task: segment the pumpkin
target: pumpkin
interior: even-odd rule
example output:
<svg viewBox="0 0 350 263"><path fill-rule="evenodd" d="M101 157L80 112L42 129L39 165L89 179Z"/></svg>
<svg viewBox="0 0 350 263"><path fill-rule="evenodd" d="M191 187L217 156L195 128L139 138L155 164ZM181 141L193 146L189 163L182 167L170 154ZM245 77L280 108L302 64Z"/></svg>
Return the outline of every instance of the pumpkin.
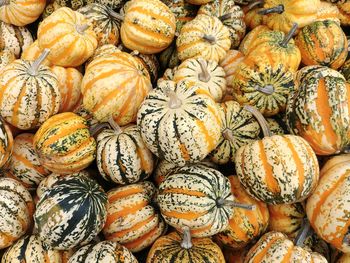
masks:
<svg viewBox="0 0 350 263"><path fill-rule="evenodd" d="M33 0L35 1L27 0L4 0L0 2L0 20L13 25L18 26L24 26L33 22L39 18L44 9L46 4L46 0Z"/></svg>
<svg viewBox="0 0 350 263"><path fill-rule="evenodd" d="M260 201L253 199L244 189L242 185L241 185L237 176L228 176L231 186L231 192L235 198L239 203L247 203L255 205L255 210L249 210L240 208L236 208L233 217L229 221L229 226L224 230L216 235L215 234L215 239L221 244L227 247L234 249L239 249L244 247L251 241L263 234L267 228L269 221L269 211L266 204Z"/></svg>
<svg viewBox="0 0 350 263"><path fill-rule="evenodd" d="M298 203L286 204L268 205L268 208L270 216L269 226L269 230L274 231L281 232L291 237L294 237L300 229L302 225L304 217L306 216L305 207L304 203L296 202Z"/></svg>
<svg viewBox="0 0 350 263"><path fill-rule="evenodd" d="M123 129L114 124L112 129L107 129L98 134L97 141L97 164L99 171L103 178L109 181L112 181L118 184L129 184L144 180L149 177L153 170L153 155L147 148L142 140L140 132L137 126L133 125L126 127Z"/></svg>
<svg viewBox="0 0 350 263"><path fill-rule="evenodd" d="M321 263L327 263L327 260L323 256L319 254L314 252L310 252L296 245L290 240L282 233L273 231L267 233L262 236L259 240L249 251L245 259L244 263L261 262L274 262L279 263L286 262Z"/></svg>
<svg viewBox="0 0 350 263"><path fill-rule="evenodd" d="M173 68L177 66L181 63L180 59L178 58L178 54L176 46L176 39L174 39L174 41L170 44L168 48L167 48L162 52L161 52L159 56L160 67L164 70L168 68Z"/></svg>
<svg viewBox="0 0 350 263"><path fill-rule="evenodd" d="M120 52L121 50L117 47L114 45L110 44L107 44L100 46L96 48L95 52L93 54L85 63L85 70L86 70L89 64L94 60L103 56L112 54L116 52Z"/></svg>
<svg viewBox="0 0 350 263"><path fill-rule="evenodd" d="M242 147L236 152L235 163L236 171L241 183L245 186L246 190L255 198L269 204L288 204L303 201L312 193L317 184L319 176L319 168L316 156L309 144L303 138L293 135L271 135L266 123L255 108L254 113L263 129L265 137L261 140L257 140Z"/></svg>
<svg viewBox="0 0 350 263"><path fill-rule="evenodd" d="M61 98L61 102L59 112L68 112L72 111L81 104L82 99L81 88L81 84L83 76L76 68L66 68L58 66L52 66L51 69L58 79Z"/></svg>
<svg viewBox="0 0 350 263"><path fill-rule="evenodd" d="M178 67L174 67L176 68L169 68L164 71L163 77L158 79L157 81L157 85L159 85L161 81L168 80L173 80Z"/></svg>
<svg viewBox="0 0 350 263"><path fill-rule="evenodd" d="M237 68L244 58L244 57L243 53L237 50L230 50L228 51L227 52L225 58L221 61L219 65L223 68L225 72L226 84L227 86L231 87L233 78L233 74Z"/></svg>
<svg viewBox="0 0 350 263"><path fill-rule="evenodd" d="M339 16L340 16L339 10L337 6L333 4L327 2L321 1L320 6L317 13L317 21L320 21L331 20L337 23L338 24L340 24L340 20Z"/></svg>
<svg viewBox="0 0 350 263"><path fill-rule="evenodd" d="M106 6L94 3L84 6L76 11L81 12L92 26L95 33L97 37L99 47L100 46L106 44L110 44L117 45L119 41L119 31L121 24L121 20L120 22L118 15L116 18L115 15L116 13L111 9Z"/></svg>
<svg viewBox="0 0 350 263"><path fill-rule="evenodd" d="M327 161L323 166L320 172L320 178L326 173L331 169L337 165L341 163L345 163L350 161L350 154L340 154L342 155L337 155L332 157L328 160Z"/></svg>
<svg viewBox="0 0 350 263"><path fill-rule="evenodd" d="M63 251L55 250L51 248L36 235L28 235L23 237L11 246L4 254L2 258L2 263L20 263L39 262L37 263L46 262L51 262L62 263L66 262L73 252L69 251Z"/></svg>
<svg viewBox="0 0 350 263"><path fill-rule="evenodd" d="M172 173L166 176L165 180L159 185L159 191L157 198L161 213L167 223L180 231L186 226L190 228L191 235L194 237L208 237L218 233L224 230L228 227L229 221L235 213L231 206L241 206L234 201L234 197L231 192L231 186L229 180L222 174L218 171L200 164L195 165L185 166L177 169ZM249 205L241 205L245 208L252 209Z"/></svg>
<svg viewBox="0 0 350 263"><path fill-rule="evenodd" d="M166 225L164 221L152 204L153 199L156 193L156 187L150 182L145 181L145 182L123 186L110 190L107 195L109 203L107 209L107 220L104 226L103 231L106 240L115 241L124 246L133 252L137 252L149 246L160 236L166 231Z"/></svg>
<svg viewBox="0 0 350 263"><path fill-rule="evenodd" d="M12 154L13 148L13 138L12 133L9 127L1 117L0 119L0 168L4 167L10 159Z"/></svg>
<svg viewBox="0 0 350 263"><path fill-rule="evenodd" d="M263 25L260 25L256 27L247 34L242 41L239 47L239 51L242 52L243 55L246 55L250 52L248 51L252 51L251 47L256 40L259 39L260 35L266 32L271 32L271 31L267 26Z"/></svg>
<svg viewBox="0 0 350 263"><path fill-rule="evenodd" d="M216 147L220 137L220 129L222 124L218 114L218 110L216 105L210 94L204 89L192 82L183 80L177 83L170 81L162 81L157 88L150 92L142 104L138 112L137 124L140 129L142 137L146 145L156 156L161 157L180 166L190 163L201 161Z"/></svg>
<svg viewBox="0 0 350 263"><path fill-rule="evenodd" d="M14 143L12 155L9 165L9 169L14 178L20 181L26 188L30 190L34 190L39 183L43 179L51 173L41 165L39 158L35 152L33 145L33 141L34 135L29 133L22 133L15 138Z"/></svg>
<svg viewBox="0 0 350 263"><path fill-rule="evenodd" d="M22 60L17 60L6 66L0 75L0 115L8 122L19 129L26 130L32 129L38 127L50 117L58 112L61 99L57 79L53 72L47 67L41 64L47 55L49 50L44 50L40 57L33 62Z"/></svg>
<svg viewBox="0 0 350 263"><path fill-rule="evenodd" d="M294 88L293 73L283 62L279 62L272 65L260 54L259 50L252 51L252 52L242 60L233 74L232 82L233 94L234 99L241 104L245 104L255 106L264 116L269 117L285 111L288 97Z"/></svg>
<svg viewBox="0 0 350 263"><path fill-rule="evenodd" d="M2 204L0 211L1 211L0 224L0 249L2 249L10 246L17 240L26 233L32 223L32 218L34 211L34 204L32 198L30 194L23 185L16 181L10 178L0 178L0 197Z"/></svg>
<svg viewBox="0 0 350 263"><path fill-rule="evenodd" d="M350 253L349 238L349 229L348 227L350 223L348 216L349 207L348 203L349 197L349 181L350 162L341 162L324 172L313 194L308 199L306 205L306 213L312 227L319 236L331 245L345 253Z"/></svg>
<svg viewBox="0 0 350 263"><path fill-rule="evenodd" d="M89 128L93 128L96 125L100 123L93 117L92 113L88 111L84 108L82 104L81 104L76 108L75 108L73 112L79 116L83 117L87 122L87 124Z"/></svg>
<svg viewBox="0 0 350 263"><path fill-rule="evenodd" d="M147 258L146 263L161 263L182 262L203 263L201 262L214 263L226 263L222 252L219 246L213 242L210 238L191 238L190 232L187 228L184 233L183 237L177 232L172 232L165 236L158 238L152 246L148 254Z"/></svg>
<svg viewBox="0 0 350 263"><path fill-rule="evenodd" d="M245 34L246 30L246 26L244 22L244 14L240 6L236 5L234 1L226 0L215 0L203 5L202 5L198 11L198 14L203 14L218 17L221 22L229 29L230 35L231 44L231 48L235 48L238 47Z"/></svg>
<svg viewBox="0 0 350 263"><path fill-rule="evenodd" d="M28 48L33 42L33 38L30 32L27 28L23 27L19 27L4 23L4 22L0 21L0 50L8 49L10 51L18 58L22 52ZM0 12L0 17L1 15L1 11ZM1 10L1 6L0 9Z"/></svg>
<svg viewBox="0 0 350 263"><path fill-rule="evenodd" d="M194 58L183 61L178 67L175 72L173 80L176 82L183 80L191 81L195 82L206 90L211 94L213 98L216 102L220 102L226 92L226 84L225 73L224 69L219 66L217 62L211 60L207 61L201 58Z"/></svg>
<svg viewBox="0 0 350 263"><path fill-rule="evenodd" d="M350 124L350 119L349 90L346 86L346 82L343 76L338 72L332 69L322 66L307 66L298 71L296 78L296 88L290 95L286 115L287 124L290 131L303 137L312 147L318 155L330 155L342 150L349 144Z"/></svg>
<svg viewBox="0 0 350 263"><path fill-rule="evenodd" d="M66 112L55 115L46 121L35 134L33 142L34 148L39 157L41 162L45 168L53 172L64 174L70 174L81 170L85 168L95 159L96 147L95 139L91 137L88 129L87 122L84 118L70 112Z"/></svg>
<svg viewBox="0 0 350 263"><path fill-rule="evenodd" d="M97 46L97 40L95 34L89 25L87 19L81 14L66 7L62 7L54 12L53 14L43 20L40 24L37 32L39 48L42 49L51 49L48 58L52 64L65 67L75 67L84 63L93 53Z"/></svg>
<svg viewBox="0 0 350 263"><path fill-rule="evenodd" d="M322 21L317 21L304 27L299 33L296 38L296 44L301 51L303 64L308 65L318 65L327 66L337 70L345 62L348 52L348 41L343 31L338 23L330 20L326 20Z"/></svg>
<svg viewBox="0 0 350 263"><path fill-rule="evenodd" d="M88 177L80 175L80 176L69 175L61 178L47 190L44 193L39 200L37 205L37 209L34 215L35 225L40 239L46 241L44 242L54 249L65 250L73 248L80 244L83 245L91 241L101 230L106 221L107 209L107 198L106 194L100 186L93 180Z"/></svg>
<svg viewBox="0 0 350 263"><path fill-rule="evenodd" d="M96 244L90 244L82 247L73 254L69 259L68 263L84 263L88 261L91 263L107 262L112 263L118 263L122 262L129 263L137 263L138 261L130 251L121 245L116 242L108 241L103 241Z"/></svg>
<svg viewBox="0 0 350 263"><path fill-rule="evenodd" d="M21 54L21 59L25 60L34 61L39 58L39 57L42 52L39 47L38 42L38 40L36 40L25 49L23 51ZM51 66L51 62L46 58L42 61L42 65L49 66Z"/></svg>
<svg viewBox="0 0 350 263"><path fill-rule="evenodd" d="M0 72L2 72L2 71L5 67L6 66L12 62L16 59L14 53L11 51L7 49L3 49L5 50L0 51Z"/></svg>
<svg viewBox="0 0 350 263"><path fill-rule="evenodd" d="M310 24L316 20L318 11L320 6L320 0L265 0L264 5L265 9L260 11L261 14L267 15L266 21L266 25L271 29L288 33L292 28L294 23L298 24L299 28L302 28L307 25Z"/></svg>
<svg viewBox="0 0 350 263"><path fill-rule="evenodd" d="M135 121L137 112L140 105L149 91L152 87L150 81L149 74L140 61L129 54L124 52L117 52L97 58L91 62L87 68L82 82L81 89L83 96L83 104L86 109L91 112L98 121L103 122L108 121L111 116L118 125L125 125Z"/></svg>
<svg viewBox="0 0 350 263"><path fill-rule="evenodd" d="M128 6L121 28L120 32L123 45L132 50L136 50L145 54L152 54L157 53L167 48L173 40L176 28L176 20L174 15L171 11L168 6L167 6L159 0L132 0Z"/></svg>
<svg viewBox="0 0 350 263"><path fill-rule="evenodd" d="M190 21L183 26L176 41L179 60L185 60L191 58L195 58L202 57L207 60L213 60L219 63L224 58L226 53L230 48L231 44L230 35L228 28L224 26L222 22L216 17L205 15L197 15L196 18Z"/></svg>
<svg viewBox="0 0 350 263"><path fill-rule="evenodd" d="M266 18L267 17L258 13L262 10L263 5L263 1L262 0L260 1L255 1L253 2L249 5L243 7L242 9L244 13L244 21L246 25L247 28L252 30L257 26L265 24Z"/></svg>

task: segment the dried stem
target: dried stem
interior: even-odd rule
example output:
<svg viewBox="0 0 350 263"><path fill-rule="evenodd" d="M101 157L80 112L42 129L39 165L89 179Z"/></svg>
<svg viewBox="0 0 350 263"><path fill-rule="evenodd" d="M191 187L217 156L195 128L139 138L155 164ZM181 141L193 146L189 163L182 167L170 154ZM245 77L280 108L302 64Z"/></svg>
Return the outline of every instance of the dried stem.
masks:
<svg viewBox="0 0 350 263"><path fill-rule="evenodd" d="M249 11L255 8L256 7L257 7L263 4L264 2L263 0L259 0L254 2L253 2L248 5L247 8Z"/></svg>
<svg viewBox="0 0 350 263"><path fill-rule="evenodd" d="M191 241L191 235L189 227L185 226L187 227L184 227L183 232L183 239L180 245L181 247L185 249L189 249L192 248L193 245Z"/></svg>
<svg viewBox="0 0 350 263"><path fill-rule="evenodd" d="M217 206L221 207L224 206L228 206L233 207L240 208L248 210L255 210L256 208L256 206L255 205L243 204L228 200L226 200L222 198L219 198L216 200Z"/></svg>
<svg viewBox="0 0 350 263"><path fill-rule="evenodd" d="M165 90L165 95L169 97L169 101L168 104L169 108L174 109L180 108L182 104L182 101L180 100L175 92L169 88Z"/></svg>
<svg viewBox="0 0 350 263"><path fill-rule="evenodd" d="M48 55L50 51L51 50L46 48L39 56L31 65L32 66L28 69L28 73L33 76L37 75L38 73L39 68L42 63L46 58Z"/></svg>
<svg viewBox="0 0 350 263"><path fill-rule="evenodd" d="M0 6L9 5L10 4L10 0L0 0Z"/></svg>
<svg viewBox="0 0 350 263"><path fill-rule="evenodd" d="M297 246L302 246L305 240L310 234L312 231L312 229L308 219L306 218L304 218L303 221L302 226L295 239L294 240L294 244Z"/></svg>
<svg viewBox="0 0 350 263"><path fill-rule="evenodd" d="M223 15L218 17L219 20L222 21L227 20L225 19L230 19L232 17L233 13L228 13Z"/></svg>
<svg viewBox="0 0 350 263"><path fill-rule="evenodd" d="M235 140L233 135L233 131L230 129L226 128L222 133L222 135L224 138L225 139L231 141L229 142L233 142Z"/></svg>
<svg viewBox="0 0 350 263"><path fill-rule="evenodd" d="M90 135L94 137L100 130L105 129L109 129L110 127L111 126L107 123L98 123L94 125L89 128Z"/></svg>
<svg viewBox="0 0 350 263"><path fill-rule="evenodd" d="M267 85L263 87L257 86L253 87L260 92L264 93L266 95L272 95L274 92L274 87L271 85Z"/></svg>
<svg viewBox="0 0 350 263"><path fill-rule="evenodd" d="M285 47L287 47L288 44L290 40L291 40L295 33L298 28L298 24L297 23L293 23L293 25L291 29L280 44L280 46Z"/></svg>
<svg viewBox="0 0 350 263"><path fill-rule="evenodd" d="M110 8L108 12L109 14L109 15L117 20L124 21L124 16L116 12L111 9Z"/></svg>
<svg viewBox="0 0 350 263"><path fill-rule="evenodd" d="M122 131L122 129L120 127L115 121L112 116L111 116L108 121L108 123L113 130L114 130L116 134L120 134Z"/></svg>
<svg viewBox="0 0 350 263"><path fill-rule="evenodd" d="M274 7L270 8L266 8L258 11L258 14L265 15L273 13L282 14L284 11L284 7L281 3L280 5L278 5Z"/></svg>
<svg viewBox="0 0 350 263"><path fill-rule="evenodd" d="M89 26L88 24L85 24L81 25L75 25L76 31L80 34L84 34L85 30L86 30L90 27Z"/></svg>
<svg viewBox="0 0 350 263"><path fill-rule="evenodd" d="M272 136L272 133L267 122L261 113L254 107L249 105L245 105L244 108L246 110L253 114L253 115L257 120L263 132L264 136L264 137L268 137Z"/></svg>
<svg viewBox="0 0 350 263"><path fill-rule="evenodd" d="M214 36L205 34L203 37L203 39L207 41L211 44L217 43L216 42L216 38Z"/></svg>
<svg viewBox="0 0 350 263"><path fill-rule="evenodd" d="M200 63L201 71L203 71L199 74L198 75L199 80L203 82L209 82L210 78L211 78L207 68L207 64L206 66L205 63L204 59L200 58L199 60L198 58L199 65Z"/></svg>

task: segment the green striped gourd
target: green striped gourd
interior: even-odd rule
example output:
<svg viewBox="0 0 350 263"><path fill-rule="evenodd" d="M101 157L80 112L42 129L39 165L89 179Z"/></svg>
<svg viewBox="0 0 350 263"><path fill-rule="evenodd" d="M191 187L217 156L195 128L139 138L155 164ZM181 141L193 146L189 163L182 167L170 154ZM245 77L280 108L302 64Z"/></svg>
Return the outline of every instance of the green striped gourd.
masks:
<svg viewBox="0 0 350 263"><path fill-rule="evenodd" d="M13 148L13 138L12 133L9 127L1 117L0 119L0 168L2 168L10 159L12 154Z"/></svg>
<svg viewBox="0 0 350 263"><path fill-rule="evenodd" d="M101 230L106 221L107 209L107 198L106 194L96 181L85 176L69 176L60 179L42 195L38 202L36 211L34 215L35 224L39 237L47 243L50 247L61 250L67 250L77 246L86 244L96 237Z"/></svg>
<svg viewBox="0 0 350 263"><path fill-rule="evenodd" d="M177 83L170 81L162 81L157 88L150 92L142 104L138 112L137 124L140 128L142 137L147 147L157 156L182 166L186 164L200 161L206 157L217 145L220 135L221 121L219 117L217 106L209 93L201 87L192 82L186 81L181 81Z"/></svg>

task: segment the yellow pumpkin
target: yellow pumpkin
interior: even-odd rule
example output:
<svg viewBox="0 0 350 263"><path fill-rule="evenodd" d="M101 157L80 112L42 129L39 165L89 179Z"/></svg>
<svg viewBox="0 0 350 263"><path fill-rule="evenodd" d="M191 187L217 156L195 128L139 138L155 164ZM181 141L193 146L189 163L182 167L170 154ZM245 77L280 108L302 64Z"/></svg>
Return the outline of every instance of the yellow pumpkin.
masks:
<svg viewBox="0 0 350 263"><path fill-rule="evenodd" d="M21 55L21 59L32 61L37 60L40 55L42 52L40 48L39 47L38 40L35 40L30 46L23 51ZM49 66L51 66L52 63L46 58L45 58L42 63L42 65Z"/></svg>
<svg viewBox="0 0 350 263"><path fill-rule="evenodd" d="M340 17L339 19L340 13L338 7L329 2L321 1L320 6L317 12L317 16L316 20L318 21L331 20L335 22L340 25Z"/></svg>
<svg viewBox="0 0 350 263"><path fill-rule="evenodd" d="M226 84L231 87L233 79L233 74L237 68L239 64L243 61L244 57L243 53L237 50L229 50L226 54L225 58L221 61L220 65L224 70L226 74Z"/></svg>

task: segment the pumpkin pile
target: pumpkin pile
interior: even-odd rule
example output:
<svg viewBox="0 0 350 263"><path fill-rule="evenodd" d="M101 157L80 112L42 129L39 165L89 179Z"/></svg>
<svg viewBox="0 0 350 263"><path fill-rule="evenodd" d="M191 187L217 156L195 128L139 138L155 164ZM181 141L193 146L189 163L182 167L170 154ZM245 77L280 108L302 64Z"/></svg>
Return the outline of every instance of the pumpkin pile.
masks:
<svg viewBox="0 0 350 263"><path fill-rule="evenodd" d="M350 0L89 0L77 1L55 0L0 0L0 263L138 263L205 263L290 263L294 262L335 263L350 262L350 65L349 52Z"/></svg>

